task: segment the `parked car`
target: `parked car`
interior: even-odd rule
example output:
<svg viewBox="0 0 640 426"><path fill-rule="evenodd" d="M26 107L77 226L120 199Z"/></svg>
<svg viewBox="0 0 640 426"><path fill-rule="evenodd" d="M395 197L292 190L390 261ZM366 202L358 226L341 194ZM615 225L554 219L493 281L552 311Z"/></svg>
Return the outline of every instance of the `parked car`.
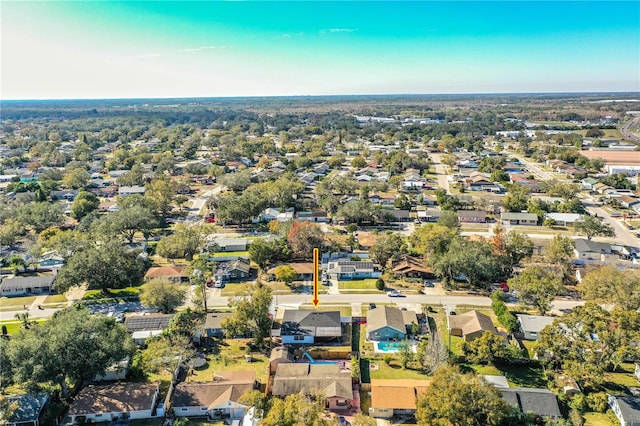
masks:
<svg viewBox="0 0 640 426"><path fill-rule="evenodd" d="M387 296L392 297L403 297L402 293L396 290L392 290L387 292Z"/></svg>

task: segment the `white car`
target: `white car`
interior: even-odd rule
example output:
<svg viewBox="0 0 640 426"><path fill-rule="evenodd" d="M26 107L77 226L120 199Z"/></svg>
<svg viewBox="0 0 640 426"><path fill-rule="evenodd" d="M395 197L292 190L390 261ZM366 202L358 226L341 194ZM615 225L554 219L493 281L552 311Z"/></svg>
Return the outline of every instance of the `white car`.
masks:
<svg viewBox="0 0 640 426"><path fill-rule="evenodd" d="M392 290L387 292L387 296L392 297L400 297L404 296L398 291L396 290Z"/></svg>

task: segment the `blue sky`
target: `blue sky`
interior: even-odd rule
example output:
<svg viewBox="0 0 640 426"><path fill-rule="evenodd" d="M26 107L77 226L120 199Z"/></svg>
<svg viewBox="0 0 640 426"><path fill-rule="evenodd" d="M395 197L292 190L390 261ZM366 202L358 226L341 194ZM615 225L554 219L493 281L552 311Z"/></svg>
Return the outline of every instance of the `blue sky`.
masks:
<svg viewBox="0 0 640 426"><path fill-rule="evenodd" d="M10 99L305 95L341 94L464 93L606 91L640 91L640 2L486 1L334 2L295 1L283 2L97 2L1 2L0 99Z"/></svg>

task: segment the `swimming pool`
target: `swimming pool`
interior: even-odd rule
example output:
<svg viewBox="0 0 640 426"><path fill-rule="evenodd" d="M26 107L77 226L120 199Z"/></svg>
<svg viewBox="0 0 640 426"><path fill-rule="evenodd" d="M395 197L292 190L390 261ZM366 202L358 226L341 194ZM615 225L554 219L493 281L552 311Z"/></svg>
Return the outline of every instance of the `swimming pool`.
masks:
<svg viewBox="0 0 640 426"><path fill-rule="evenodd" d="M399 351L401 342L386 342L383 341L379 342L374 342L374 349L376 353L396 353ZM412 352L416 352L416 345L410 342L410 345Z"/></svg>

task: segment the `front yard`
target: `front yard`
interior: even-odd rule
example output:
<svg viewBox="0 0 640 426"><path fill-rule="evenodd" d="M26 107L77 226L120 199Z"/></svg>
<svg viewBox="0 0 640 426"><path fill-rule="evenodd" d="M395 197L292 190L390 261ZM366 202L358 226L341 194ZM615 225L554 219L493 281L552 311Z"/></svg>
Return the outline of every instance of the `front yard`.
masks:
<svg viewBox="0 0 640 426"><path fill-rule="evenodd" d="M384 292L379 290L376 287L376 283L377 279L362 279L360 280L344 280L338 282L340 291L344 293L374 293L379 294Z"/></svg>

